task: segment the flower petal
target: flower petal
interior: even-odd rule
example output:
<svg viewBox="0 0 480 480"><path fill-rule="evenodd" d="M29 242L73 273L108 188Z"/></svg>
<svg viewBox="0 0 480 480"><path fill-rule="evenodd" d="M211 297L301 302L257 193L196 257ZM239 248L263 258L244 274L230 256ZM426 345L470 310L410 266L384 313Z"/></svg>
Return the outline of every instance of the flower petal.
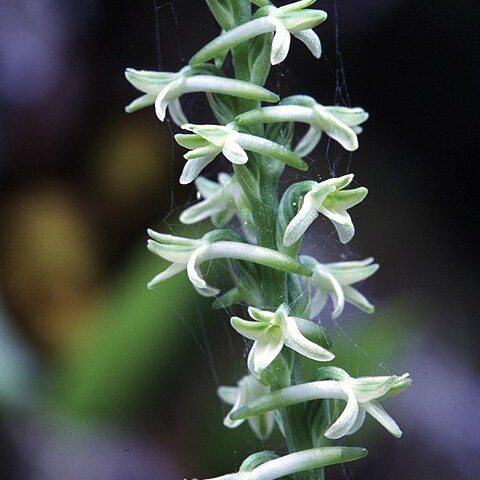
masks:
<svg viewBox="0 0 480 480"><path fill-rule="evenodd" d="M203 257L208 251L209 245L207 244L196 249L191 256L188 261L187 266L187 273L190 281L198 292L203 296L209 297L217 295L219 293L219 289L209 286L204 279L202 274L199 268L199 264L201 263L204 258Z"/></svg>
<svg viewBox="0 0 480 480"><path fill-rule="evenodd" d="M140 97L139 97L133 101L128 105L124 108L127 113L131 113L136 111L154 104L155 103L156 95L150 94L146 94Z"/></svg>
<svg viewBox="0 0 480 480"><path fill-rule="evenodd" d="M346 392L348 395L347 404L343 412L332 426L326 431L324 435L328 438L333 439L338 439L348 434L349 432L355 424L359 413L359 408L354 392L350 390L351 391Z"/></svg>
<svg viewBox="0 0 480 480"><path fill-rule="evenodd" d="M249 307L248 310L250 317L259 322L271 322L274 318L275 314L274 312L266 311L253 307Z"/></svg>
<svg viewBox="0 0 480 480"><path fill-rule="evenodd" d="M364 200L368 193L368 189L364 187L360 187L354 189L348 190L344 190L335 193L335 201L339 208L346 209L344 210L351 208Z"/></svg>
<svg viewBox="0 0 480 480"><path fill-rule="evenodd" d="M352 221L350 216L347 211L343 210L336 210L334 206L327 208L323 205L318 211L331 220L337 232L339 239L342 244L348 243L353 237L355 233L355 229Z"/></svg>
<svg viewBox="0 0 480 480"><path fill-rule="evenodd" d="M287 226L284 233L283 242L286 247L293 245L297 241L299 240L311 224L318 216L318 212L313 207L307 194L304 198L302 206L296 215Z"/></svg>
<svg viewBox="0 0 480 480"><path fill-rule="evenodd" d="M174 263L166 269L154 277L147 285L147 289L152 289L156 287L160 283L167 279L172 277L186 269L186 265L184 264Z"/></svg>
<svg viewBox="0 0 480 480"><path fill-rule="evenodd" d="M252 417L248 419L249 425L257 437L261 440L265 440L269 437L273 430L275 424L275 420L273 412L269 412L269 413L262 415Z"/></svg>
<svg viewBox="0 0 480 480"><path fill-rule="evenodd" d="M185 165L182 172L181 176L179 180L180 184L188 184L195 180L202 170L208 165L215 159L216 155L205 155L205 156L192 159L188 160Z"/></svg>
<svg viewBox="0 0 480 480"><path fill-rule="evenodd" d="M313 55L317 59L321 57L322 51L321 43L319 38L317 34L311 29L307 29L294 34L295 37L304 43Z"/></svg>
<svg viewBox="0 0 480 480"><path fill-rule="evenodd" d="M275 359L283 348L284 342L284 336L281 330L277 328L269 328L260 340L256 341L252 348L251 355L251 364L253 368L252 372L255 376L259 376L261 372L267 368Z"/></svg>
<svg viewBox="0 0 480 480"><path fill-rule="evenodd" d="M294 318L292 317L286 317L287 331L285 345L295 351L308 358L318 361L330 361L334 359L335 355L321 346L309 340L303 336L298 327Z"/></svg>
<svg viewBox="0 0 480 480"><path fill-rule="evenodd" d="M345 300L343 289L333 275L327 271L322 269L316 269L313 274L312 279L316 288L325 290L328 295L332 298L333 306L332 318L338 317L343 311Z"/></svg>
<svg viewBox="0 0 480 480"><path fill-rule="evenodd" d="M370 314L374 312L375 308L368 300L368 299L357 290L350 286L344 286L343 291L345 295L345 299L351 304L355 306L365 312Z"/></svg>
<svg viewBox="0 0 480 480"><path fill-rule="evenodd" d="M239 387L220 386L217 391L217 393L221 400L228 404L233 405L235 404L240 394Z"/></svg>
<svg viewBox="0 0 480 480"><path fill-rule="evenodd" d="M299 141L294 150L295 154L302 158L310 154L316 147L320 141L322 136L322 131L314 127L310 127L304 137Z"/></svg>
<svg viewBox="0 0 480 480"><path fill-rule="evenodd" d="M324 291L320 289L316 289L315 293L312 298L310 302L310 313L309 317L312 319L318 316L325 306L328 298L328 295Z"/></svg>
<svg viewBox="0 0 480 480"><path fill-rule="evenodd" d="M351 151L358 149L358 140L354 131L344 123L339 120L333 115L327 111L326 111L324 107L319 105L314 108L316 115L316 123L321 130L325 131L325 133L335 140L339 142L346 150Z"/></svg>
<svg viewBox="0 0 480 480"><path fill-rule="evenodd" d="M185 115L181 106L180 100L178 98L169 103L169 112L172 118L172 119L176 124L176 125L180 126L188 122L188 121Z"/></svg>
<svg viewBox="0 0 480 480"><path fill-rule="evenodd" d="M245 164L248 160L248 156L243 148L237 143L238 137L238 132L233 132L228 135L224 143L223 148L223 153L226 158L231 162L235 164Z"/></svg>
<svg viewBox="0 0 480 480"><path fill-rule="evenodd" d="M255 322L242 319L238 317L234 316L230 320L232 327L239 333L243 336L252 340L256 341L262 338L265 332L268 327L269 326L262 322Z"/></svg>
<svg viewBox="0 0 480 480"><path fill-rule="evenodd" d="M347 434L348 435L352 435L358 431L362 426L364 422L366 416L366 412L364 408L360 407L359 406L359 411L356 420Z"/></svg>
<svg viewBox="0 0 480 480"><path fill-rule="evenodd" d="M369 414L373 417L388 431L394 436L398 438L402 437L402 432L399 427L397 423L393 419L384 409L380 404L374 401L366 403L362 405Z"/></svg>
<svg viewBox="0 0 480 480"><path fill-rule="evenodd" d="M270 60L272 65L276 65L284 61L288 54L289 48L290 48L291 36L289 32L282 22L274 17L268 18L275 26L275 30L274 37L272 43L271 53Z"/></svg>

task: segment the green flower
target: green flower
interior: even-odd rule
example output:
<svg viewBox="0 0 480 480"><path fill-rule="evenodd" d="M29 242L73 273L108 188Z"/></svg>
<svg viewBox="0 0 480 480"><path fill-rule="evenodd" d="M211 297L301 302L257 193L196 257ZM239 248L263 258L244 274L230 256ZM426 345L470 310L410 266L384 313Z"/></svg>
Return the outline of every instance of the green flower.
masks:
<svg viewBox="0 0 480 480"><path fill-rule="evenodd" d="M221 153L233 164L245 164L248 160L247 150L272 158L301 170L306 170L308 167L306 163L291 151L284 147L267 139L236 131L233 124L224 126L216 125L202 125L186 124L181 127L193 134L178 134L174 137L180 145L191 150L185 154L184 158L188 160L180 177L180 184L187 184L193 181L205 167L209 164Z"/></svg>
<svg viewBox="0 0 480 480"><path fill-rule="evenodd" d="M155 110L158 118L163 122L168 108L174 122L179 126L189 122L182 110L179 98L184 94L198 92L205 92L222 94L259 101L274 102L278 101L278 96L262 87L248 82L209 74L203 74L208 68L193 68L187 65L178 72L160 72L137 70L130 68L126 69L125 76L130 83L144 94L126 107L126 111L130 113L139 109L155 104Z"/></svg>
<svg viewBox="0 0 480 480"><path fill-rule="evenodd" d="M255 341L248 355L248 367L251 373L257 377L273 362L280 352L284 345L308 358L319 361L329 361L334 358L334 354L305 337L306 332L319 326L310 321L296 317L289 316L289 308L283 303L276 312L264 311L250 306L247 313L256 321L249 321L236 317L231 317L231 323L234 329L247 338Z"/></svg>
<svg viewBox="0 0 480 480"><path fill-rule="evenodd" d="M217 392L220 398L225 402L233 406L231 412L236 410L248 402L264 395L270 393L270 388L260 383L256 378L251 375L246 375L237 383L237 387L220 386ZM261 440L266 440L270 435L274 426L274 412L269 412L264 415L250 417L247 421L257 437ZM245 420L231 420L228 413L224 420L224 425L229 428L236 428L242 424Z"/></svg>
<svg viewBox="0 0 480 480"><path fill-rule="evenodd" d="M270 61L272 65L280 64L286 57L290 48L291 34L303 42L316 58L321 57L321 45L319 36L311 29L326 20L327 14L321 10L305 8L313 4L317 0L302 0L278 8L271 5L260 8L255 14L255 19L224 32L218 37L206 45L192 57L189 64L194 65L201 64L224 54L236 46L262 34L274 33L271 50Z"/></svg>
<svg viewBox="0 0 480 480"><path fill-rule="evenodd" d="M373 417L393 435L398 438L403 434L397 424L378 402L383 399L397 394L406 389L411 383L408 372L401 376L362 377L356 378L351 377L344 370L333 367L321 367L316 374L319 380L280 389L250 402L249 404L230 414L232 420L245 419L300 403L325 399L337 399L346 401L346 406L334 423L323 433L327 438L336 439L355 433L363 425L367 412Z"/></svg>
<svg viewBox="0 0 480 480"><path fill-rule="evenodd" d="M332 314L332 319L337 317L342 313L346 301L367 313L374 313L374 307L360 292L351 286L352 284L363 281L375 273L378 269L379 265L373 262L373 258L368 258L362 261L339 262L323 264L308 256L302 256L301 261L313 271L312 277L308 280L315 289L315 293L312 298L310 306L310 317L315 318L323 309L329 296L332 300L334 308Z"/></svg>
<svg viewBox="0 0 480 480"><path fill-rule="evenodd" d="M310 275L311 271L290 257L270 249L237 241L238 235L229 230L214 230L206 234L201 239L193 239L159 233L149 229L148 233L153 238L147 241L147 247L151 252L170 262L170 266L152 279L148 284L148 288L153 288L160 283L177 274L186 270L190 281L199 294L209 297L217 295L219 290L207 284L200 269L202 264L211 260L222 258L228 258L250 262L301 275Z"/></svg>
<svg viewBox="0 0 480 480"><path fill-rule="evenodd" d="M360 125L368 119L368 113L358 107L352 108L337 106L324 106L318 103L312 97L298 95L286 98L278 106L259 108L243 113L236 118L235 122L242 126L247 126L262 123L272 123L293 122L309 124L310 128L294 149L295 153L301 157L305 157L314 150L324 133L341 144L346 150L351 151L358 149L358 141L357 134L361 133L362 129Z"/></svg>
<svg viewBox="0 0 480 480"><path fill-rule="evenodd" d="M353 238L355 230L350 216L347 210L361 202L366 196L368 192L367 188L361 187L349 190L343 190L352 182L354 175L350 174L341 177L329 179L313 185L309 192L305 194L301 208L296 215L290 222L285 230L283 242L286 247L290 246L300 239L312 222L317 218L319 214L322 214L332 221L337 231L339 238L342 243L347 243Z"/></svg>

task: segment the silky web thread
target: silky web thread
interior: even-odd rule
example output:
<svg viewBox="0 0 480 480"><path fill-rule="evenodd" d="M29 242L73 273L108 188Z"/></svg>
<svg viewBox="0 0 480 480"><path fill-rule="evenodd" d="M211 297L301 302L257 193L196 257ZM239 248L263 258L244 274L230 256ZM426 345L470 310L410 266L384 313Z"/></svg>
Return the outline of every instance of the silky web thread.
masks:
<svg viewBox="0 0 480 480"><path fill-rule="evenodd" d="M173 19L177 33L176 37L177 63L172 70L177 70L186 63L186 59L182 54L181 33L187 22L181 22L181 11L184 6L184 0L169 1L153 0L158 69L160 71L164 69L163 53L166 46L162 43L161 32L162 17L165 13ZM340 42L340 33L339 10L337 0L333 0L333 10L335 57L333 66L325 52L322 53L322 60L330 73L335 79L334 97L336 105L352 106ZM360 257L347 246L341 245L331 225L324 218L320 226L328 228L319 233L320 228L313 228L305 234L305 253L321 251L325 256L351 260ZM320 173L326 169L329 176L339 176L350 172L352 157L352 152L344 152L328 136L321 164L318 160L318 148L309 156L310 174L314 172L318 180L327 178ZM178 313L174 311L190 334L196 346L207 360L216 388L225 382L220 382L208 333L204 322L212 312L209 307L201 308L197 302L197 319L193 325ZM348 332L337 319L331 319L325 314L326 321L321 316L316 320L329 330L334 327L336 336L348 342L356 353L355 375L359 373L359 356L365 357L372 365L372 375L376 368L388 375L392 374L382 362L371 357L359 344L354 337L359 336L360 322L355 325L356 333ZM164 228L175 234L178 224L178 210L186 205L177 203L173 186L178 184L176 164L179 160L172 136L177 132L178 128L172 129L172 123L167 116L167 123L172 140L171 145L171 174L170 211L161 223ZM302 93L302 84L297 81L289 68L284 63L275 67L271 73L275 75L277 91L285 96L285 90L290 94ZM367 461L365 458L360 469L358 462L354 472L351 465L341 464L343 480L364 480L367 475ZM235 339L228 320L235 310L223 307L224 314L229 317L222 321L230 352L235 355ZM187 98L182 98L182 106L187 114L193 109L197 95L190 94ZM363 313L343 313L343 318L349 324ZM242 336L244 357L246 359L251 343ZM347 157L344 173L338 173L338 168L343 155ZM215 178L219 168L215 167L208 169L206 176ZM231 408L219 400L223 418ZM238 468L242 460L237 458L235 449L235 468ZM193 24L189 24L211 29L211 24ZM254 447L263 446L263 442L256 438ZM227 433L238 436L236 430L232 430ZM292 85L296 88L297 92L289 92ZM205 274L210 266L203 265ZM297 178L301 179L302 174L296 172ZM328 44L324 36L321 43ZM193 193L191 204L196 201ZM311 242L312 238L316 238L318 242ZM202 1L202 8L208 8ZM170 41L168 48L174 47Z"/></svg>

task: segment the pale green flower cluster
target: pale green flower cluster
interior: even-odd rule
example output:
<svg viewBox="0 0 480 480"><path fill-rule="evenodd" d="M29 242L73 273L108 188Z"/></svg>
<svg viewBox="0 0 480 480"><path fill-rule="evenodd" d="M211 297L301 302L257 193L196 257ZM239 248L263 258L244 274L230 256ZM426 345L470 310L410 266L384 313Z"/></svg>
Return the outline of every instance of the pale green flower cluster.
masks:
<svg viewBox="0 0 480 480"><path fill-rule="evenodd" d="M298 480L304 479L303 472L364 457L366 449L329 446L328 441L353 434L363 425L367 412L394 436L400 437L402 431L378 402L405 389L410 383L409 375L353 378L344 370L324 365L335 360L328 334L320 325L319 318L338 318L349 304L366 313L373 313L374 307L356 286L375 273L379 266L371 259L328 263L301 253L303 239L319 218L325 218L341 244L350 243L356 231L349 211L364 200L368 192L366 188L352 185L354 174L292 183L280 196L280 178L285 169L308 171L311 156L325 134L350 153L358 149L358 136L369 115L360 107L326 106L309 96L295 95L282 99L264 86L271 68L287 59L292 36L301 41L317 59L321 54L321 41L313 29L326 20L327 14L321 10L309 8L316 0L301 0L277 8L270 0L205 0L219 26L220 34L197 52L179 72L153 72L127 68L126 77L143 95L126 107L129 112L153 105L158 119L165 121L167 114L182 131L174 136L178 144L186 150L180 184L195 184L199 200L181 213L178 220L186 225L210 222L215 228L197 239L149 230L148 249L170 264L148 283L150 289L185 270L192 285L201 296L216 297L214 307L237 306L247 307L249 319L232 315L230 326L250 343L245 374L234 387L221 386L217 394L232 408L223 421L227 428L236 428L246 420L258 438L265 441L276 425L285 438L290 453L281 457L266 451L247 457L237 473L217 477L226 480L267 480L292 475ZM205 93L214 118L210 124L190 124L181 106L183 95ZM221 157L227 160L228 172L219 173L216 181L208 178L207 168ZM220 262L229 275L222 283L228 288L222 293L211 265ZM302 372L305 362L320 364L313 377Z"/></svg>

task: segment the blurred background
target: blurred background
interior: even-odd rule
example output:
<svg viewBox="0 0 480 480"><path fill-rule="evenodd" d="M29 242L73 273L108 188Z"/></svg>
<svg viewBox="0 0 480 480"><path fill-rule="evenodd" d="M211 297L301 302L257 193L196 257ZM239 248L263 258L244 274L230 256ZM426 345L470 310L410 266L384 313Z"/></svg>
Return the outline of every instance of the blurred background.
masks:
<svg viewBox="0 0 480 480"><path fill-rule="evenodd" d="M146 227L179 232L177 217L181 208L195 200L194 189L176 185L184 159L170 140L177 127L157 121L152 108L128 116L123 109L137 94L122 77L125 67L176 70L218 31L203 2L196 0L117 2L106 0L1 0L0 5L0 441L1 480L142 479L204 478L235 470L246 455L263 448L244 426L232 432L221 425L226 410L214 393L219 384L233 385L244 372L245 344L228 330L227 313L211 311L209 302L198 297L181 275L150 293L145 283L165 266L145 250ZM334 323L326 312L320 319L334 340L339 363L357 376L410 372L415 381L409 391L385 405L405 431L399 442L369 418L365 430L347 442L369 448L371 455L364 461L330 469L329 479L477 479L480 468L480 381L478 258L477 236L479 163L477 150L479 94L478 2L416 2L412 0L325 0L317 5L329 13L328 21L317 29L326 52L316 63L301 45L293 44L288 60L273 73L271 88L286 94L307 93L326 104L361 106L371 113L357 151L352 157L324 140L314 156L312 173L322 178L352 171L358 184L369 187L367 201L353 213L358 233L347 249L335 241L327 221L308 237L307 248L321 260L375 257L383 268L361 288L377 306L376 314L367 318L352 309ZM185 109L193 120L205 103L195 94L185 99ZM265 447L281 449L280 439L276 436Z"/></svg>

